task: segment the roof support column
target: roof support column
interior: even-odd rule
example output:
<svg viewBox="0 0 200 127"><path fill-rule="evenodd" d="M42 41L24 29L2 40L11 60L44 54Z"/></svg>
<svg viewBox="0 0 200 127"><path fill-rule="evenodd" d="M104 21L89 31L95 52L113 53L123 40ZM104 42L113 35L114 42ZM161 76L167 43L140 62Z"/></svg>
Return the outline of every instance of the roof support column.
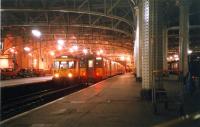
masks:
<svg viewBox="0 0 200 127"><path fill-rule="evenodd" d="M142 29L142 36L143 40L142 47L142 89L141 93L142 97L147 98L145 99L150 99L152 94L151 93L152 89L155 85L155 81L154 80L157 73L157 72L162 71L163 67L163 51L162 34L159 33L162 33L162 8L161 1L159 0L142 0L142 9L143 13L142 24L143 22Z"/></svg>
<svg viewBox="0 0 200 127"><path fill-rule="evenodd" d="M188 70L188 54L189 38L189 4L188 0L181 0L179 1L180 3L180 7L179 5L180 12L179 27L180 25L179 34L179 46L180 60L179 67L180 73L181 71L184 77L187 74Z"/></svg>
<svg viewBox="0 0 200 127"><path fill-rule="evenodd" d="M167 58L168 56L168 31L166 25L164 25L163 28L163 70L166 71L168 70Z"/></svg>
<svg viewBox="0 0 200 127"><path fill-rule="evenodd" d="M134 48L134 52L136 72L136 79L139 80L142 78L142 48L141 45L142 47L141 35L140 37L141 32L139 32L143 29L141 29L142 25L140 24L142 24L141 19L142 16L141 11L139 8L140 7L135 7L135 11L137 18L136 32L135 43Z"/></svg>

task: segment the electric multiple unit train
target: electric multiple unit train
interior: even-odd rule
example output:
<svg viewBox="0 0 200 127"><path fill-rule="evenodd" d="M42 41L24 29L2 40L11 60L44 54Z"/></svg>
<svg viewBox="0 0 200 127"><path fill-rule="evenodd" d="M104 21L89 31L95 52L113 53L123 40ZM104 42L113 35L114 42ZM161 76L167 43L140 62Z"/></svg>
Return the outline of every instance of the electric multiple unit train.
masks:
<svg viewBox="0 0 200 127"><path fill-rule="evenodd" d="M53 79L54 81L72 83L79 83L86 84L89 82L96 82L109 77L116 75L125 73L125 66L119 63L108 59L102 56L90 55L73 56L71 55L62 55L60 56L55 58L54 60L53 75Z"/></svg>

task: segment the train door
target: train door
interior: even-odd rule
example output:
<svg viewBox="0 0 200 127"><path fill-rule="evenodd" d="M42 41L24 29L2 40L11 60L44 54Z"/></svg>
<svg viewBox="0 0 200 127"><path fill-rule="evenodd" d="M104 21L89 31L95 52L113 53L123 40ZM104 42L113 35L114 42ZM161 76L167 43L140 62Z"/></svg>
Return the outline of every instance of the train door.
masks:
<svg viewBox="0 0 200 127"><path fill-rule="evenodd" d="M89 59L88 62L88 71L87 75L88 73L88 78L90 82L94 77L94 60L93 59Z"/></svg>
<svg viewBox="0 0 200 127"><path fill-rule="evenodd" d="M112 68L111 65L111 60L109 60L109 76L113 75L111 73Z"/></svg>

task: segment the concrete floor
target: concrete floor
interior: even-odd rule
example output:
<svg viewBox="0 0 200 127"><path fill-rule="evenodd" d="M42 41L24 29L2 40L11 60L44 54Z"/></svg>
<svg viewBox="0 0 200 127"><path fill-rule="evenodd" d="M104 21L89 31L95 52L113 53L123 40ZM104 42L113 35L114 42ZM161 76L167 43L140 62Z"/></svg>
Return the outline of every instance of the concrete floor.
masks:
<svg viewBox="0 0 200 127"><path fill-rule="evenodd" d="M64 97L60 99L53 103L47 105L18 117L7 121L2 124L1 123L1 127L146 127L158 125L170 121L176 117L175 113L171 113L165 112L161 115L154 115L152 111L152 107L151 102L141 100L140 97L141 84L135 82L133 75L129 74L124 75L116 76L112 78L103 81L80 91Z"/></svg>
<svg viewBox="0 0 200 127"><path fill-rule="evenodd" d="M42 77L34 77L28 78L16 79L6 80L0 81L0 87L7 87L20 85L24 84L28 84L27 85L31 83L43 82L52 80L52 76L46 76Z"/></svg>

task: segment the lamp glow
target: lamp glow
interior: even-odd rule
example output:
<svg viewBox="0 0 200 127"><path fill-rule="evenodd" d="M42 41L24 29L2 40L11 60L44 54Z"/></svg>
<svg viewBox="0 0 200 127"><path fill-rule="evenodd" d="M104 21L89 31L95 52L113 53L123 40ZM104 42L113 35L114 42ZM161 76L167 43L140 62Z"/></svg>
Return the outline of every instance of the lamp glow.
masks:
<svg viewBox="0 0 200 127"><path fill-rule="evenodd" d="M60 45L58 45L57 48L58 50L62 50L64 48Z"/></svg>
<svg viewBox="0 0 200 127"><path fill-rule="evenodd" d="M59 78L59 74L57 72L54 76L55 78Z"/></svg>
<svg viewBox="0 0 200 127"><path fill-rule="evenodd" d="M54 51L50 51L49 53L52 57L53 55L54 57L55 53Z"/></svg>
<svg viewBox="0 0 200 127"><path fill-rule="evenodd" d="M71 78L73 77L72 73L68 73L68 77Z"/></svg>
<svg viewBox="0 0 200 127"><path fill-rule="evenodd" d="M73 48L73 50L77 51L78 50L78 46L76 45L75 45L71 48Z"/></svg>
<svg viewBox="0 0 200 127"><path fill-rule="evenodd" d="M12 47L10 50L11 53L14 53L15 51Z"/></svg>
<svg viewBox="0 0 200 127"><path fill-rule="evenodd" d="M73 53L75 51L71 48L70 47L69 52Z"/></svg>
<svg viewBox="0 0 200 127"><path fill-rule="evenodd" d="M131 58L129 57L126 58L127 61L131 61Z"/></svg>
<svg viewBox="0 0 200 127"><path fill-rule="evenodd" d="M32 29L32 34L37 37L40 37L41 36L41 32L38 30L34 29L33 31Z"/></svg>
<svg viewBox="0 0 200 127"><path fill-rule="evenodd" d="M27 54L30 56L32 56L32 53Z"/></svg>
<svg viewBox="0 0 200 127"><path fill-rule="evenodd" d="M83 49L83 53L86 54L88 53L88 50L87 49Z"/></svg>
<svg viewBox="0 0 200 127"><path fill-rule="evenodd" d="M192 52L192 50L188 50L188 54L191 54Z"/></svg>
<svg viewBox="0 0 200 127"><path fill-rule="evenodd" d="M99 51L100 54L103 54L104 51L101 49Z"/></svg>
<svg viewBox="0 0 200 127"><path fill-rule="evenodd" d="M124 55L123 57L122 55L120 58L121 61L124 61L125 59Z"/></svg>
<svg viewBox="0 0 200 127"><path fill-rule="evenodd" d="M24 47L24 50L28 52L31 50L29 47Z"/></svg>
<svg viewBox="0 0 200 127"><path fill-rule="evenodd" d="M58 45L59 45L63 46L64 44L64 40L60 39L57 41Z"/></svg>

